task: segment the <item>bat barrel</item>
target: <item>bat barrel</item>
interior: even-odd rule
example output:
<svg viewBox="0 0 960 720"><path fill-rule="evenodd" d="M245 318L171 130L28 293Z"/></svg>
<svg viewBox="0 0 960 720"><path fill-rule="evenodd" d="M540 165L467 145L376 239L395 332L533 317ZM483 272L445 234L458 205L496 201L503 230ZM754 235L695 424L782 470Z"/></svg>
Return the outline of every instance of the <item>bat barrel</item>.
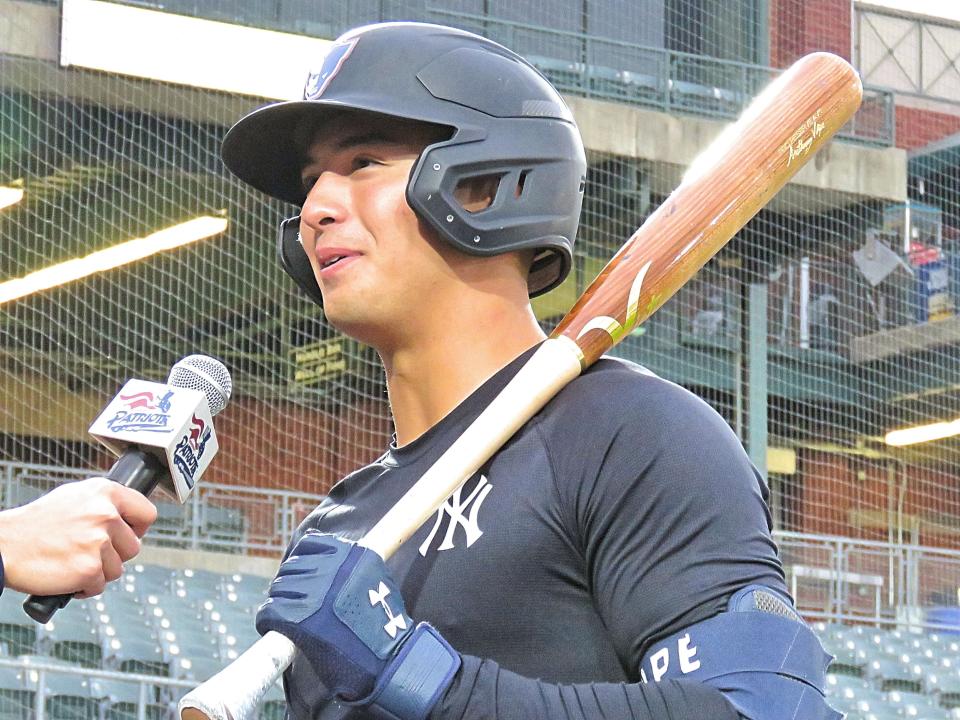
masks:
<svg viewBox="0 0 960 720"><path fill-rule="evenodd" d="M758 212L853 115L862 99L862 87L856 71L842 58L829 53L814 53L801 59L769 85L744 112L738 121L727 127L692 163L681 183L616 254L555 330L552 336L564 336L578 343L588 366L661 306Z"/></svg>

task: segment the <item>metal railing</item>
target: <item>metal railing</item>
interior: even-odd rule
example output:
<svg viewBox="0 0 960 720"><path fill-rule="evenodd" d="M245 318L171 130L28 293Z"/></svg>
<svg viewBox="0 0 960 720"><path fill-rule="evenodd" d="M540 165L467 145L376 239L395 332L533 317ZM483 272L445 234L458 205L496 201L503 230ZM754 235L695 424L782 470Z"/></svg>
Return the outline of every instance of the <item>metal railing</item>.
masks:
<svg viewBox="0 0 960 720"><path fill-rule="evenodd" d="M881 7L856 7L854 19L855 41L853 45L854 59L865 81L880 83L898 93L937 100L955 105L959 104L956 89L960 81L960 23Z"/></svg>
<svg viewBox="0 0 960 720"><path fill-rule="evenodd" d="M49 716L62 714L53 705L66 706L71 717L106 717L109 710L119 711L124 718L135 714L136 720L177 718L176 704L180 697L199 684L197 680L129 673L67 665L50 658L23 657L18 659L0 658L0 674L6 678L0 687L0 699L7 708L17 711L36 720L44 720ZM270 708L268 712L261 708L260 719L267 720L283 716L283 710Z"/></svg>
<svg viewBox="0 0 960 720"><path fill-rule="evenodd" d="M268 552L280 554L301 521L321 501L318 496L286 490L267 489L201 482L183 506L156 496L152 498L158 508L158 518L145 539L149 544L232 553ZM0 462L0 506L5 508L25 504L64 482L80 480L102 471L61 466Z"/></svg>
<svg viewBox="0 0 960 720"><path fill-rule="evenodd" d="M632 104L645 105L668 112L684 112L724 118L736 118L758 92L782 70L754 64L705 56L506 20L494 17L432 8L427 11L434 21L469 26L526 57L562 92ZM879 146L892 146L895 141L895 110L893 93L885 88L869 86L864 88L863 104L854 117L838 134L841 139Z"/></svg>
<svg viewBox="0 0 960 720"><path fill-rule="evenodd" d="M810 619L845 620L883 624L900 623L932 628L941 626L925 617L929 609L960 605L960 551L903 543L882 542L781 531L775 532L789 586L795 590L798 607ZM146 537L147 543L233 553L282 552L301 519L320 502L318 497L289 491L260 489L211 483L200 484L185 507L160 501L161 516ZM2 507L8 507L28 502L61 482L78 480L95 473L91 470L0 461Z"/></svg>
<svg viewBox="0 0 960 720"><path fill-rule="evenodd" d="M500 18L492 15L469 13L429 5L409 8L403 19L436 22L471 30L501 43L529 59L561 92L655 108L668 112L681 112L724 118L736 118L745 106L780 70L746 62L721 59ZM347 29L371 22L397 19L382 10L351 9L348 3L335 8L319 5L311 8L290 0L274 0L267 13L262 6L200 2L196 0L121 0L127 4L274 29L298 32L332 39ZM880 146L893 146L895 141L894 95L888 88L865 86L863 104L855 116L837 135L845 140Z"/></svg>
<svg viewBox="0 0 960 720"><path fill-rule="evenodd" d="M903 543L881 542L789 532L776 532L776 536L789 587L793 590L798 608L806 618L834 622L850 622L960 632L960 623L943 623L943 614L952 615L954 608L960 620L960 551Z"/></svg>

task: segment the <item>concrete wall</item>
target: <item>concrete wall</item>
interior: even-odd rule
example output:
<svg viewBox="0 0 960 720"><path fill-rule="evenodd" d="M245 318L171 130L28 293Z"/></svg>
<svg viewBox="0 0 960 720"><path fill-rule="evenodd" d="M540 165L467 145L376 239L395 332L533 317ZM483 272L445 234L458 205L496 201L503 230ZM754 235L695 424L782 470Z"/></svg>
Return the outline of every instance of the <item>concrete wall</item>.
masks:
<svg viewBox="0 0 960 720"><path fill-rule="evenodd" d="M155 565L177 569L188 568L198 570L205 570L222 574L234 574L253 575L269 578L274 577L281 557L256 557L248 555L233 555L223 553L160 547L145 544L136 559L129 562Z"/></svg>
<svg viewBox="0 0 960 720"><path fill-rule="evenodd" d="M664 194L677 184L683 169L719 132L725 123L699 117L674 115L630 106L571 96L568 101L573 109L588 149L600 153L616 154L646 160L658 166L654 174L661 184L652 190ZM145 111L190 113L189 120L223 122L225 118L236 118L261 103L251 99L224 95L213 104L210 92L143 81L126 83L130 97L117 98L114 78L100 74L60 68L55 65L6 61L0 79L5 87L60 92L69 87L72 95L92 102L137 107ZM872 197L899 200L905 197L906 177L905 155L894 150L872 149L836 142L816 163L810 163L786 191L773 201L773 209L809 212ZM50 60L50 39L56 37L57 8L9 0L0 0L0 15L13 30L0 35L0 52ZM820 0L805 6L810 24L817 24L844 3L839 0ZM819 44L818 36L807 34L805 44ZM216 117L201 117L202 108L217 108L206 111ZM201 102L190 102L195 93ZM662 25L662 13L656 19Z"/></svg>
<svg viewBox="0 0 960 720"><path fill-rule="evenodd" d="M656 166L654 193L666 194L678 183L684 169L725 126L725 122L683 115L674 115L618 104L570 96L568 100L575 114L588 149L596 152L620 155L649 161ZM869 197L902 201L906 195L906 153L896 148L870 148L834 141L790 183L770 204L771 209L790 212L809 212L854 202Z"/></svg>

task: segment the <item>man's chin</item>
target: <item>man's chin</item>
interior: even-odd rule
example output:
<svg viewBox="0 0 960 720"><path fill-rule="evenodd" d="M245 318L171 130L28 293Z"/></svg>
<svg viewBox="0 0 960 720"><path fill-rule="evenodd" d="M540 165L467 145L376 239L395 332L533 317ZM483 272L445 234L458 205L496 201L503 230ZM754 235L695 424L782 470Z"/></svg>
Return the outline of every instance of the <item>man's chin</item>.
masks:
<svg viewBox="0 0 960 720"><path fill-rule="evenodd" d="M328 302L325 296L324 301L324 314L328 323L341 333L364 344L375 346L376 340L383 332L384 319L372 313L372 307L356 304L347 307L342 303Z"/></svg>

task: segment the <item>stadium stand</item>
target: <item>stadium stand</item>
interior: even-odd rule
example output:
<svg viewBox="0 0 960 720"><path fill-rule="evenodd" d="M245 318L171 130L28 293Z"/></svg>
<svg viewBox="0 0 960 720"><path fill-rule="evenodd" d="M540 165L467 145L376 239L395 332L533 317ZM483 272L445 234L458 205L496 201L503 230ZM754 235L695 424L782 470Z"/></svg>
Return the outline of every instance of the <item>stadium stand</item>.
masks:
<svg viewBox="0 0 960 720"><path fill-rule="evenodd" d="M123 578L94 599L73 601L44 626L37 626L22 610L23 595L7 589L0 596L0 664L0 708L0 720L35 718L38 687L45 687L43 702L45 717L51 720L132 720L138 717L138 706L143 704L143 716L149 720L173 719L176 700L190 687L212 675L259 638L253 626L253 612L265 596L266 578L181 568L176 570L156 565L132 564ZM276 687L264 703L262 718L283 718L285 706L282 690Z"/></svg>
<svg viewBox="0 0 960 720"><path fill-rule="evenodd" d="M264 596L266 578L139 564L131 565L125 577L97 598L73 602L38 631L19 606L23 598L10 590L0 596L0 661L20 666L0 665L0 720L34 716L43 667L44 707L47 718L70 720L84 718L131 720L138 717L138 704L143 703L143 716L150 720L172 718L176 701L189 686L215 673L257 639L252 613ZM944 632L913 632L870 625L820 622L814 626L828 651L837 657L828 674L828 694L836 708L847 714L848 720L891 720L905 718L933 720L960 719L960 635ZM285 707L282 689L274 687L260 708L260 720L281 720ZM112 673L134 673L135 682L108 675Z"/></svg>

